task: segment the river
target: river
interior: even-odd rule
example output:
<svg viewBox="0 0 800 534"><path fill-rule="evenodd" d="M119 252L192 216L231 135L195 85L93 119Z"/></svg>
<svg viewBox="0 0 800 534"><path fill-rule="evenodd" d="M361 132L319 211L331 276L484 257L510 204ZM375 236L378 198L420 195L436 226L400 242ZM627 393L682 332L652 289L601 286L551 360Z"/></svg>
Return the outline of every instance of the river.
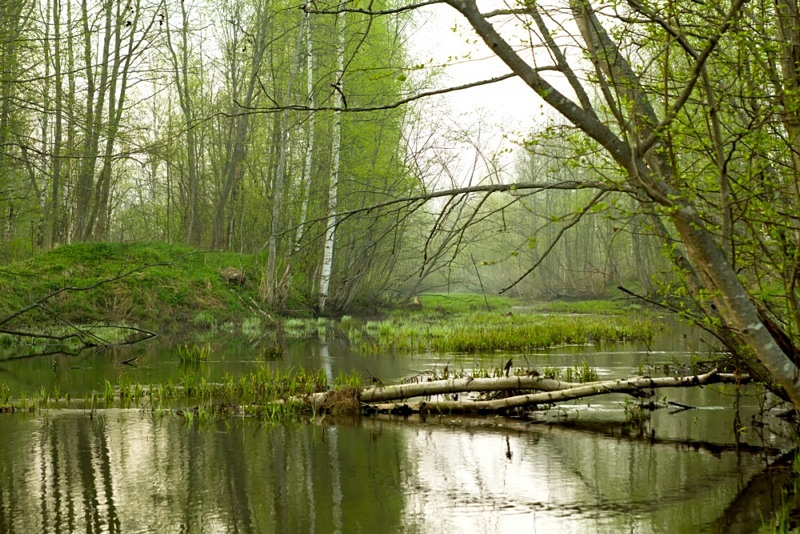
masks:
<svg viewBox="0 0 800 534"><path fill-rule="evenodd" d="M583 400L541 416L539 423L507 418L417 417L406 419L388 416L268 425L253 419L230 419L202 425L188 424L178 416L156 415L146 410L47 410L34 414L0 414L0 430L4 443L0 457L0 531L5 532L485 532L696 532L758 529L759 510L731 521L735 499L777 456L793 447L790 430L776 417L758 415L762 400L755 388L718 385L700 389L660 390L656 398L695 407L683 410L675 406L646 413L639 425L629 423L632 401L621 395ZM258 340L239 336L213 342L211 360L191 369L179 364L175 348L156 343L128 350L5 361L0 365L0 378L16 396L55 387L76 397L121 382L179 382L184 373L198 373L213 381L227 374L237 376L264 364ZM702 335L677 328L660 336L651 346L569 347L512 356L518 365L564 368L589 363L603 378L660 372L665 365L685 364L708 350ZM331 376L356 370L389 383L434 367L471 368L479 363L501 365L510 355L358 355L343 342L291 341L283 357L268 364L281 367L323 368ZM135 356L132 366L120 363Z"/></svg>

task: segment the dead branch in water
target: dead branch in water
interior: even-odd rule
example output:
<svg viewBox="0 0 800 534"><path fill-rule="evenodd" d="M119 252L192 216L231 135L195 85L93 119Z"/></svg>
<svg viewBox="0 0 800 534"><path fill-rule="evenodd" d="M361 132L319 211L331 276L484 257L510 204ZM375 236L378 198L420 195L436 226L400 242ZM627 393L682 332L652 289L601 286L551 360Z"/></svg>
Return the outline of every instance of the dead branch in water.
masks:
<svg viewBox="0 0 800 534"><path fill-rule="evenodd" d="M635 393L644 390L675 387L691 387L726 382L731 383L742 382L741 377L720 373L715 369L705 374L682 377L665 377L653 378L641 377L603 381L583 384L562 383L564 389L556 389L512 396L494 400L450 400L422 401L407 403L387 403L371 405L375 410L382 412L423 413L439 412L448 413L494 413L543 404L550 404L598 395L614 393ZM543 378L538 385L553 386L552 381ZM485 379L489 380L509 380L507 379Z"/></svg>
<svg viewBox="0 0 800 534"><path fill-rule="evenodd" d="M615 393L639 394L654 389L696 387L717 383L745 383L750 381L749 376L722 373L715 369L703 374L678 377L638 377L582 383L567 382L536 376L521 376L490 378L463 378L365 388L357 395L365 410L386 413L497 413L544 404L551 404L593 396ZM460 393L483 392L534 392L514 395L494 400L445 400L405 402L388 402L423 397L429 397ZM330 404L330 396L336 392L322 392L291 399L295 401L321 408Z"/></svg>
<svg viewBox="0 0 800 534"><path fill-rule="evenodd" d="M370 403L390 400L407 399L415 397L440 395L467 392L481 392L519 390L556 391L569 389L587 384L567 382L536 376L513 376L511 377L485 378L470 378L472 377L375 387L362 390L361 395L361 401Z"/></svg>

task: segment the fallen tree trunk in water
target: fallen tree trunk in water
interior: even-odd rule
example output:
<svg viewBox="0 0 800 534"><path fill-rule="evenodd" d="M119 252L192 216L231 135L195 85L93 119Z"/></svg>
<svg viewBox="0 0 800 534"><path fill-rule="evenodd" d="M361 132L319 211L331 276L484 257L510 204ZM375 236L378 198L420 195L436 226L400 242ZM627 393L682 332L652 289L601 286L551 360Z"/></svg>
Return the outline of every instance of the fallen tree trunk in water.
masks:
<svg viewBox="0 0 800 534"><path fill-rule="evenodd" d="M389 400L406 399L415 397L439 395L466 392L483 392L517 390L558 391L591 384L586 384L567 382L535 376L517 376L493 378L462 378L374 387L362 390L360 398L362 402L377 402Z"/></svg>
<svg viewBox="0 0 800 534"><path fill-rule="evenodd" d="M678 377L639 377L582 383L564 382L553 379L527 375L493 378L463 378L365 388L359 392L359 399L363 408L369 411L389 413L499 413L515 409L555 403L611 393L626 393L635 395L652 389L693 387L717 383L745 383L749 381L749 376L720 373L715 369L704 374ZM532 391L536 393L523 393L492 400L423 400L412 402L385 402L471 392L509 392ZM335 392L322 392L293 399L317 407L328 407Z"/></svg>
<svg viewBox="0 0 800 534"><path fill-rule="evenodd" d="M452 400L424 401L409 403L392 403L374 404L373 408L381 412L424 413L438 412L447 413L493 413L543 404L549 404L610 393L633 393L651 389L677 387L690 387L725 382L736 383L738 378L734 375L722 375L715 369L705 374L682 377L637 378L602 381L583 384L561 383L563 388L519 395L493 400L468 400L464 401Z"/></svg>

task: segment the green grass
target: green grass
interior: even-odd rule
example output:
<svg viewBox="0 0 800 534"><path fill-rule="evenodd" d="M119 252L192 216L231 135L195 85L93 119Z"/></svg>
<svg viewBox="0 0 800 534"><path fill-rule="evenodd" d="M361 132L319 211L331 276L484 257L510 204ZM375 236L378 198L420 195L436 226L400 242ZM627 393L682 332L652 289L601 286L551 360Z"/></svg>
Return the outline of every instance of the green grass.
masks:
<svg viewBox="0 0 800 534"><path fill-rule="evenodd" d="M140 244L98 243L82 243L57 248L30 260L0 266L0 285L4 293L0 303L0 320L12 313L61 288L72 287L81 289L62 292L47 301L47 308L72 323L119 322L143 325L191 325L196 328L212 328L216 325L240 320L251 314L241 300L257 297L257 283L253 280L257 271L256 256L231 253L203 253L187 247L160 243ZM52 322L52 316L37 308L14 321L14 325L39 325ZM235 267L251 277L243 286L234 286L224 281L220 273L225 267ZM101 282L120 276L119 280L108 283Z"/></svg>
<svg viewBox="0 0 800 534"><path fill-rule="evenodd" d="M541 301L527 301L499 295L488 295L465 293L428 293L419 295L417 308L395 310L391 315L428 315L437 314L441 315L464 314L474 312L527 313L531 312L536 313L585 314L616 315L630 313L637 313L645 308L641 303L629 298L610 300Z"/></svg>
<svg viewBox="0 0 800 534"><path fill-rule="evenodd" d="M178 346L177 352L181 363L196 363L208 361L211 352L212 352L210 344L203 345L191 345L193 346L186 345Z"/></svg>
<svg viewBox="0 0 800 534"><path fill-rule="evenodd" d="M352 345L364 353L399 352L410 353L445 352L487 353L496 351L521 352L557 346L570 345L602 344L635 341L649 342L661 327L659 323L637 309L624 315L622 308L615 305L592 304L591 309L614 310L614 314L535 313L527 309L521 314L518 309L520 302L502 297L495 297L489 301L493 311L486 311L483 295L422 295L419 309L393 312L388 320L368 321L359 328L354 328L350 320L346 333Z"/></svg>
<svg viewBox="0 0 800 534"><path fill-rule="evenodd" d="M630 299L624 299L622 300L593 300L571 301L537 301L525 307L531 311L539 313L562 313L612 315L638 313L646 309L642 304Z"/></svg>
<svg viewBox="0 0 800 534"><path fill-rule="evenodd" d="M459 314L477 311L492 311L505 312L520 302L505 296L462 293L430 293L419 296L420 310L423 314L433 312L452 314Z"/></svg>
<svg viewBox="0 0 800 534"><path fill-rule="evenodd" d="M252 416L274 423L285 422L312 414L316 411L334 413L340 409L357 414L360 409L355 393L362 387L359 374L340 375L332 386L334 401L328 405L315 408L307 404L290 401L294 397L314 393L328 391L329 387L324 371L307 371L302 369L274 370L265 365L237 379L227 376L219 382L212 382L190 370L185 373L177 385L170 382L148 386L124 381L115 386L106 380L103 390L87 394L81 399L71 399L68 394L62 394L57 385L51 392L43 387L33 395L15 398L5 385L0 385L0 413L26 412L80 406L89 411L111 407L144 409L158 415L173 414L185 419L187 423L203 422L215 417Z"/></svg>

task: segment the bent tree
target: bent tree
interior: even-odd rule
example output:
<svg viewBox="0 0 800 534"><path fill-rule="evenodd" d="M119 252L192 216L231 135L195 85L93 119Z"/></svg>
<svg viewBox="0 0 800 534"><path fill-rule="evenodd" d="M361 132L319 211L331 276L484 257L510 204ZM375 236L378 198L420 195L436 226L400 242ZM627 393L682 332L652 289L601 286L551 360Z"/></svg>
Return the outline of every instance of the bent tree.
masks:
<svg viewBox="0 0 800 534"><path fill-rule="evenodd" d="M800 227L796 210L800 196L800 10L797 0L737 0L712 3L684 0L626 1L557 0L544 3L524 1L493 10L482 9L475 0L436 0L378 11L347 4L346 10L386 17L433 4L445 4L462 16L490 52L531 89L531 106L543 103L560 114L572 131L575 161L594 170L590 183L576 185L624 194L633 200L637 215L646 219L651 232L661 238L693 304L692 315L776 393L800 408L800 372L794 339L800 329L797 283L800 270ZM337 8L322 9L315 3L317 13L335 14Z"/></svg>

